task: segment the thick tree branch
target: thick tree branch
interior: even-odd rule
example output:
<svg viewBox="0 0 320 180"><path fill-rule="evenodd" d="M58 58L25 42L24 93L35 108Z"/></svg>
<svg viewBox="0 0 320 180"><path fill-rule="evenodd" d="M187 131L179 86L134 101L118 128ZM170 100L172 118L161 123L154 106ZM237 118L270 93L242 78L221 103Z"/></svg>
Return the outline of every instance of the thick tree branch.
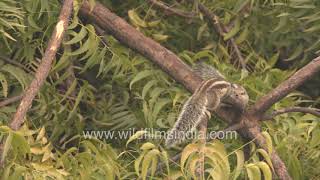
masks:
<svg viewBox="0 0 320 180"><path fill-rule="evenodd" d="M68 25L69 19L70 18L73 6L73 0L65 0L61 11L59 16L59 20L54 30L44 55L39 66L35 75L35 78L25 92L22 99L20 104L13 118L13 119L9 125L13 130L18 130L23 123L24 122L24 118L27 112L31 105L34 98L39 91L50 71L52 62L59 47L63 38L63 36Z"/></svg>
<svg viewBox="0 0 320 180"><path fill-rule="evenodd" d="M251 109L251 114L252 114L260 119L264 116L263 115L272 105L280 100L313 76L320 70L320 56L313 60L308 64L299 70L290 77L290 78L283 82L270 92L255 103L255 104Z"/></svg>
<svg viewBox="0 0 320 180"><path fill-rule="evenodd" d="M181 61L180 61L179 57L159 44L153 40L144 36L141 32L138 31L121 18L116 15L99 3L97 2L95 6L91 12L89 3L85 1L80 9L80 13L82 16L90 18L94 22L102 28L106 30L118 40L132 49L135 50L151 60L158 65L165 71L179 82L183 84L189 91L194 91L197 87L203 80L198 76L193 73L190 67L189 67Z"/></svg>
<svg viewBox="0 0 320 180"><path fill-rule="evenodd" d="M0 102L0 108L15 102L19 101L22 97L22 95L18 95L18 96L11 97L4 100Z"/></svg>
<svg viewBox="0 0 320 180"><path fill-rule="evenodd" d="M156 0L148 0L151 4L157 6L157 7L162 9L166 12L179 16L186 18L195 18L196 16L196 14L191 12L191 13L183 11L183 10L173 8L168 6L164 3L160 1Z"/></svg>
<svg viewBox="0 0 320 180"><path fill-rule="evenodd" d="M320 117L320 109L315 108L301 107L287 107L289 108L285 108L273 111L272 113L268 115L264 115L262 119L263 120L270 120L274 118L274 117L279 115L282 114L286 113L295 112L307 113Z"/></svg>

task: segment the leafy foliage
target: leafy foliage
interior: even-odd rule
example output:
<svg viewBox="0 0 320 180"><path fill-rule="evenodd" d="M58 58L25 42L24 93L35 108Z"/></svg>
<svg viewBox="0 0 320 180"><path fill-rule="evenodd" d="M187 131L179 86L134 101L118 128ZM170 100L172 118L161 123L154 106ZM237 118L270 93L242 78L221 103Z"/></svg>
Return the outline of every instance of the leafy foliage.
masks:
<svg viewBox="0 0 320 180"><path fill-rule="evenodd" d="M141 140L137 138L144 134L153 135L148 131L121 140L87 139L83 136L83 130L112 131L117 132L134 128L141 130L152 128L165 131L173 125L184 102L190 94L186 90L144 57L122 45L110 35L98 36L93 24L85 24L75 11L65 39L53 65L50 75L27 115L27 122L20 131L13 132L6 126L17 108L18 102L0 108L0 138L4 143L2 160L6 159L4 168L0 170L1 178L8 179L71 179L104 179L108 176L112 179L153 178L190 179L196 175L196 168L199 161L198 144L194 143L175 149L166 149L160 139ZM201 15L191 20L169 15L143 1L132 1L124 2L105 0L105 4L119 15L125 18L141 32L178 54L185 63L192 66L196 61L203 61L215 67L231 81L241 84L246 88L250 96L250 104L271 90L319 53L319 19L320 2L311 0L298 1L294 0L244 0L200 1L220 17L222 23L231 29L221 38ZM312 115L297 113L278 115L273 122L264 122L264 135L268 140L269 152L256 148L251 141L244 145L252 147L249 160L244 160L243 143L240 139L210 141L205 147L206 175L209 179L271 179L273 170L269 154L274 150L280 153L294 179L319 179L320 137L319 118ZM0 4L0 98L5 99L21 94L30 82L37 68L57 19L60 8L59 1L39 0L16 1L2 0ZM319 85L314 88L306 88L292 93L274 105L272 109L301 105L305 106L320 105ZM227 40L234 37L249 67L249 73L241 72L237 67L236 58ZM213 117L209 123L209 130L220 130L227 126L217 118ZM182 1L174 7L188 11L200 12L195 5ZM169 158L182 151L181 162L171 163ZM156 169L159 164L165 164L161 172ZM319 80L317 79L309 84L319 84ZM75 10L77 10L80 2L75 2ZM171 1L164 1L171 5Z"/></svg>

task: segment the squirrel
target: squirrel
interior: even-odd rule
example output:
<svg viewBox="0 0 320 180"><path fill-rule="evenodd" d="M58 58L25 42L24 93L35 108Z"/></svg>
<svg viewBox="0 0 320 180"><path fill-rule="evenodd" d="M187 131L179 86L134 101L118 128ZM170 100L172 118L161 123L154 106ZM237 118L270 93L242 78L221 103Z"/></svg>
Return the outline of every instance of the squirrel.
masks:
<svg viewBox="0 0 320 180"><path fill-rule="evenodd" d="M246 91L243 87L236 84L231 83L225 80L225 77L214 68L201 63L202 64L196 64L195 68L193 69L196 74L202 77L204 81L196 90L193 94L186 102L183 107L181 112L173 128L168 132L165 144L168 147L170 147L183 142L188 134L194 131L202 120L211 118L211 112L213 112L220 106L224 106L232 108L235 108L240 111L244 110L247 104L249 99L248 95Z"/></svg>

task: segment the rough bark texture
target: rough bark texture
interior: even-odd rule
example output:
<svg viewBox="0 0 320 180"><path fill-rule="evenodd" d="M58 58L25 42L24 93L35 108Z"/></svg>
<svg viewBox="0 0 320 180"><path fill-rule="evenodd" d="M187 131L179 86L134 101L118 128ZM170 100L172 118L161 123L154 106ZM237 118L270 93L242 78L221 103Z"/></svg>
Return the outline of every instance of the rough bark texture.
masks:
<svg viewBox="0 0 320 180"><path fill-rule="evenodd" d="M34 98L36 96L47 77L50 71L52 62L55 57L57 50L59 47L63 38L64 32L68 25L69 19L71 15L73 6L73 0L65 0L60 14L59 16L59 20L51 37L44 55L38 68L34 79L29 86L26 91L25 91L19 106L9 126L11 128L14 130L18 130L24 122L24 118L28 110L31 106Z"/></svg>
<svg viewBox="0 0 320 180"><path fill-rule="evenodd" d="M189 91L193 92L201 83L202 79L192 72L190 68L181 61L178 56L151 39L145 36L130 25L125 21L97 2L95 6L92 10L88 2L84 2L80 10L80 13L104 29L108 30L108 32L122 43L132 49L140 53L155 63L171 76L174 79L185 86ZM256 116L257 112L263 112L271 106L271 105L285 96L313 75L320 69L320 65L319 58L317 58L304 68L303 68L282 84L277 88L264 97L254 106L253 110L244 112L238 112L233 109L221 108L216 111L216 115L217 115L230 124L234 124L239 122L243 124L243 128L237 131L242 137L248 140L254 140L257 146L267 150L264 137L261 134L259 122L261 116ZM276 152L272 152L271 159L277 176L281 179L291 179L288 173L285 165Z"/></svg>

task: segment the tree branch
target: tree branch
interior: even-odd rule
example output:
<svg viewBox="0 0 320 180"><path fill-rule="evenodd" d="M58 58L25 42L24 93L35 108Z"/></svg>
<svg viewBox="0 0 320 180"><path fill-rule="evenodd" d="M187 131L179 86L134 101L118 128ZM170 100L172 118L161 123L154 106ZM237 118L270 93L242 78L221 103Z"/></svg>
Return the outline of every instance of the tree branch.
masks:
<svg viewBox="0 0 320 180"><path fill-rule="evenodd" d="M207 7L200 3L198 5L199 9L211 23L214 27L220 36L224 37L224 34L230 31L229 28L225 27L222 23L220 23L219 17L210 11ZM238 46L235 41L233 37L231 37L229 41L230 41L232 47L237 57L237 58L241 65L242 69L246 69L246 65L243 57Z"/></svg>
<svg viewBox="0 0 320 180"><path fill-rule="evenodd" d="M19 101L22 97L22 95L18 95L18 96L11 97L4 100L0 102L0 108L15 102Z"/></svg>
<svg viewBox="0 0 320 180"><path fill-rule="evenodd" d="M1 59L6 62L13 65L17 66L21 68L25 71L28 72L33 72L31 71L23 65L19 63L4 56L0 55L0 59Z"/></svg>
<svg viewBox="0 0 320 180"><path fill-rule="evenodd" d="M191 13L183 11L182 10L173 8L168 6L164 3L160 1L156 0L148 0L151 4L156 6L161 9L162 9L166 12L168 12L172 14L186 18L195 18L196 16L196 14L195 13Z"/></svg>
<svg viewBox="0 0 320 180"><path fill-rule="evenodd" d="M290 78L283 82L270 92L266 95L259 99L251 109L251 114L252 114L260 119L264 116L263 115L272 105L280 100L313 76L320 70L320 56L311 61L311 62L299 70L290 77Z"/></svg>
<svg viewBox="0 0 320 180"><path fill-rule="evenodd" d="M47 48L35 75L35 78L25 92L22 99L20 104L9 126L11 128L14 130L18 130L23 123L24 122L24 118L28 110L31 106L33 100L36 95L39 91L50 71L52 62L59 47L63 38L63 36L68 25L69 19L70 18L73 6L73 0L65 0L61 11L59 16L59 20L54 30L50 40Z"/></svg>
<svg viewBox="0 0 320 180"><path fill-rule="evenodd" d="M289 108L285 108L273 111L270 115L264 115L262 119L260 120L270 120L274 118L274 117L279 115L282 114L292 112L296 112L307 113L320 117L320 109L315 108L301 107L287 107Z"/></svg>
<svg viewBox="0 0 320 180"><path fill-rule="evenodd" d="M134 28L121 18L116 15L99 3L97 1L95 6L91 12L89 3L85 1L82 6L80 10L80 14L84 17L90 18L94 22L102 28L106 30L118 40L130 48L140 53L151 60L171 76L176 78L175 80L183 84L189 91L194 91L197 87L202 81L200 77L194 74L190 67L189 67L181 61L179 57L153 40L145 36Z"/></svg>

